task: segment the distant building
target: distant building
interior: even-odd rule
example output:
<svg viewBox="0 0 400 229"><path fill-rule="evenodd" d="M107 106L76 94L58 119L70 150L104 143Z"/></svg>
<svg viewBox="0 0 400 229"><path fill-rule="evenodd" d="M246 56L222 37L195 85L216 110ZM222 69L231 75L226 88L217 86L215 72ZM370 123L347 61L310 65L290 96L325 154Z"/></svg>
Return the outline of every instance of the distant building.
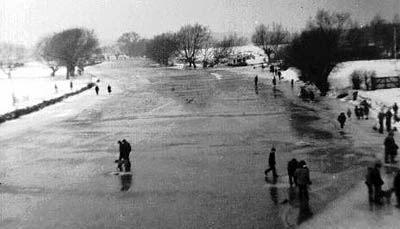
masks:
<svg viewBox="0 0 400 229"><path fill-rule="evenodd" d="M247 64L246 60L249 59L244 55L238 54L236 55L232 55L228 57L228 65L231 66L246 66Z"/></svg>

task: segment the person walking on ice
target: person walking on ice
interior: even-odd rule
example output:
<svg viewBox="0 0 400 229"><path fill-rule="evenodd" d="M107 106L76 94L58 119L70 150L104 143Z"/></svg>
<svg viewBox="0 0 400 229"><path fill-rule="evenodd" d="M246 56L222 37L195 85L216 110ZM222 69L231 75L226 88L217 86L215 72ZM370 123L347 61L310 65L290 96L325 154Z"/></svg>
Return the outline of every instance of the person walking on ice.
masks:
<svg viewBox="0 0 400 229"><path fill-rule="evenodd" d="M118 163L118 167L119 171L123 172L122 166L123 164L125 168L125 172L130 172L131 168L131 164L130 162L129 155L131 151L131 144L124 139L122 141L118 141L119 146L119 150L120 154L119 155L119 159L114 162Z"/></svg>
<svg viewBox="0 0 400 229"><path fill-rule="evenodd" d="M308 186L312 184L310 177L309 170L304 160L301 160L299 164L299 168L296 169L294 176L295 176L299 191L299 198L302 199L309 199L308 188Z"/></svg>
<svg viewBox="0 0 400 229"><path fill-rule="evenodd" d="M396 163L395 158L397 154L398 146L395 142L394 137L394 132L392 131L391 130L386 138L385 137L384 144L385 152L384 159L385 163L389 163L389 159L390 161L390 163Z"/></svg>
<svg viewBox="0 0 400 229"><path fill-rule="evenodd" d="M266 177L271 170L273 174L273 178L276 179L278 176L276 172L276 166L275 168L276 163L275 156L276 149L273 147L272 146L271 151L269 155L269 162L268 160L269 167L266 171L265 169L265 176L266 174Z"/></svg>
<svg viewBox="0 0 400 229"><path fill-rule="evenodd" d="M108 84L107 89L108 93L111 94L112 90L111 91L111 86L109 85Z"/></svg>
<svg viewBox="0 0 400 229"><path fill-rule="evenodd" d="M337 119L340 124L341 129L343 129L346 121L346 117L344 112L341 112Z"/></svg>
<svg viewBox="0 0 400 229"><path fill-rule="evenodd" d="M96 96L97 95L99 94L99 88L97 84L95 87Z"/></svg>

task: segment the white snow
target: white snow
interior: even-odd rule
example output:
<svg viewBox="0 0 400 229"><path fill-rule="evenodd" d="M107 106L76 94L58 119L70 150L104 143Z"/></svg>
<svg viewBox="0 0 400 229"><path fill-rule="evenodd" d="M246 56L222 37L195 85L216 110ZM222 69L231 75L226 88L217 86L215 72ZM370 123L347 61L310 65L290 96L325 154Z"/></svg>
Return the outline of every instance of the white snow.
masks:
<svg viewBox="0 0 400 229"><path fill-rule="evenodd" d="M21 108L37 104L45 100L48 100L79 89L85 86L92 80L90 75L73 77L70 81L65 79L66 70L62 68L57 72L55 77L50 77L51 70L46 66L38 62L30 62L12 72L10 80L4 73L0 73L0 114L3 114ZM73 88L71 91L70 84L71 80L73 83ZM57 91L56 93L55 85L57 85ZM12 98L14 93L15 99Z"/></svg>
<svg viewBox="0 0 400 229"><path fill-rule="evenodd" d="M392 59L386 59L382 60L374 60L358 61L354 61L344 62L337 65L331 72L328 78L330 84L332 88L337 89L341 89L350 87L351 83L350 74L357 70L376 71L376 77L396 76L400 74L400 61Z"/></svg>

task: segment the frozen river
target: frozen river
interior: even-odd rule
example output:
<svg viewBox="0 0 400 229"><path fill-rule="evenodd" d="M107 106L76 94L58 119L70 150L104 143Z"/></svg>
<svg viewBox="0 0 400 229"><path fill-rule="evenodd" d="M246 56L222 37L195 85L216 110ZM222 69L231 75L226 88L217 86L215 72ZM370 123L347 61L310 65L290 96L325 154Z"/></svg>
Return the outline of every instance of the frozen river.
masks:
<svg viewBox="0 0 400 229"><path fill-rule="evenodd" d="M193 71L154 68L141 61L126 61L101 64L89 70L101 79L99 97L92 90L31 115L0 125L0 202L0 228L272 228L293 227L307 219L329 202L351 187L353 180L359 178L359 162L362 155L352 150L352 139L344 134L339 134L334 124L319 117L320 113L309 105L302 106L295 103L294 94L282 83L274 91L268 81L261 79L256 93L252 78L225 70ZM288 185L286 169L287 161L294 157L306 160L309 165L313 182L309 203L299 202L294 191ZM116 176L111 173L117 170L114 161L118 156L118 140L126 138L132 145L132 175ZM276 185L265 179L264 171L267 167L269 149L273 146L277 149L277 168L279 176ZM113 88L112 94L106 94L105 89L109 83Z"/></svg>

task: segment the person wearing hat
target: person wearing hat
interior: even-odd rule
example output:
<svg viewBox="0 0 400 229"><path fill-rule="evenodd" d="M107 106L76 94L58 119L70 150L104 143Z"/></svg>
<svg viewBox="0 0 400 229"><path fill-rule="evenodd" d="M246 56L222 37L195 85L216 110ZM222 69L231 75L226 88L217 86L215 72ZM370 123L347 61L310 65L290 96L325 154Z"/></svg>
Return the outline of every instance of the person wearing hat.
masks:
<svg viewBox="0 0 400 229"><path fill-rule="evenodd" d="M271 151L269 155L269 162L268 160L269 167L266 171L265 169L265 175L267 176L270 171L272 171L274 179L275 178L279 177L278 176L276 172L276 169L275 164L276 166L275 155L276 150L273 146L271 149Z"/></svg>
<svg viewBox="0 0 400 229"><path fill-rule="evenodd" d="M385 151L384 159L385 163L389 163L389 158L391 163L395 163L396 161L394 160L397 154L398 146L395 142L394 137L394 132L392 131L390 131L388 135L385 139L384 141Z"/></svg>

